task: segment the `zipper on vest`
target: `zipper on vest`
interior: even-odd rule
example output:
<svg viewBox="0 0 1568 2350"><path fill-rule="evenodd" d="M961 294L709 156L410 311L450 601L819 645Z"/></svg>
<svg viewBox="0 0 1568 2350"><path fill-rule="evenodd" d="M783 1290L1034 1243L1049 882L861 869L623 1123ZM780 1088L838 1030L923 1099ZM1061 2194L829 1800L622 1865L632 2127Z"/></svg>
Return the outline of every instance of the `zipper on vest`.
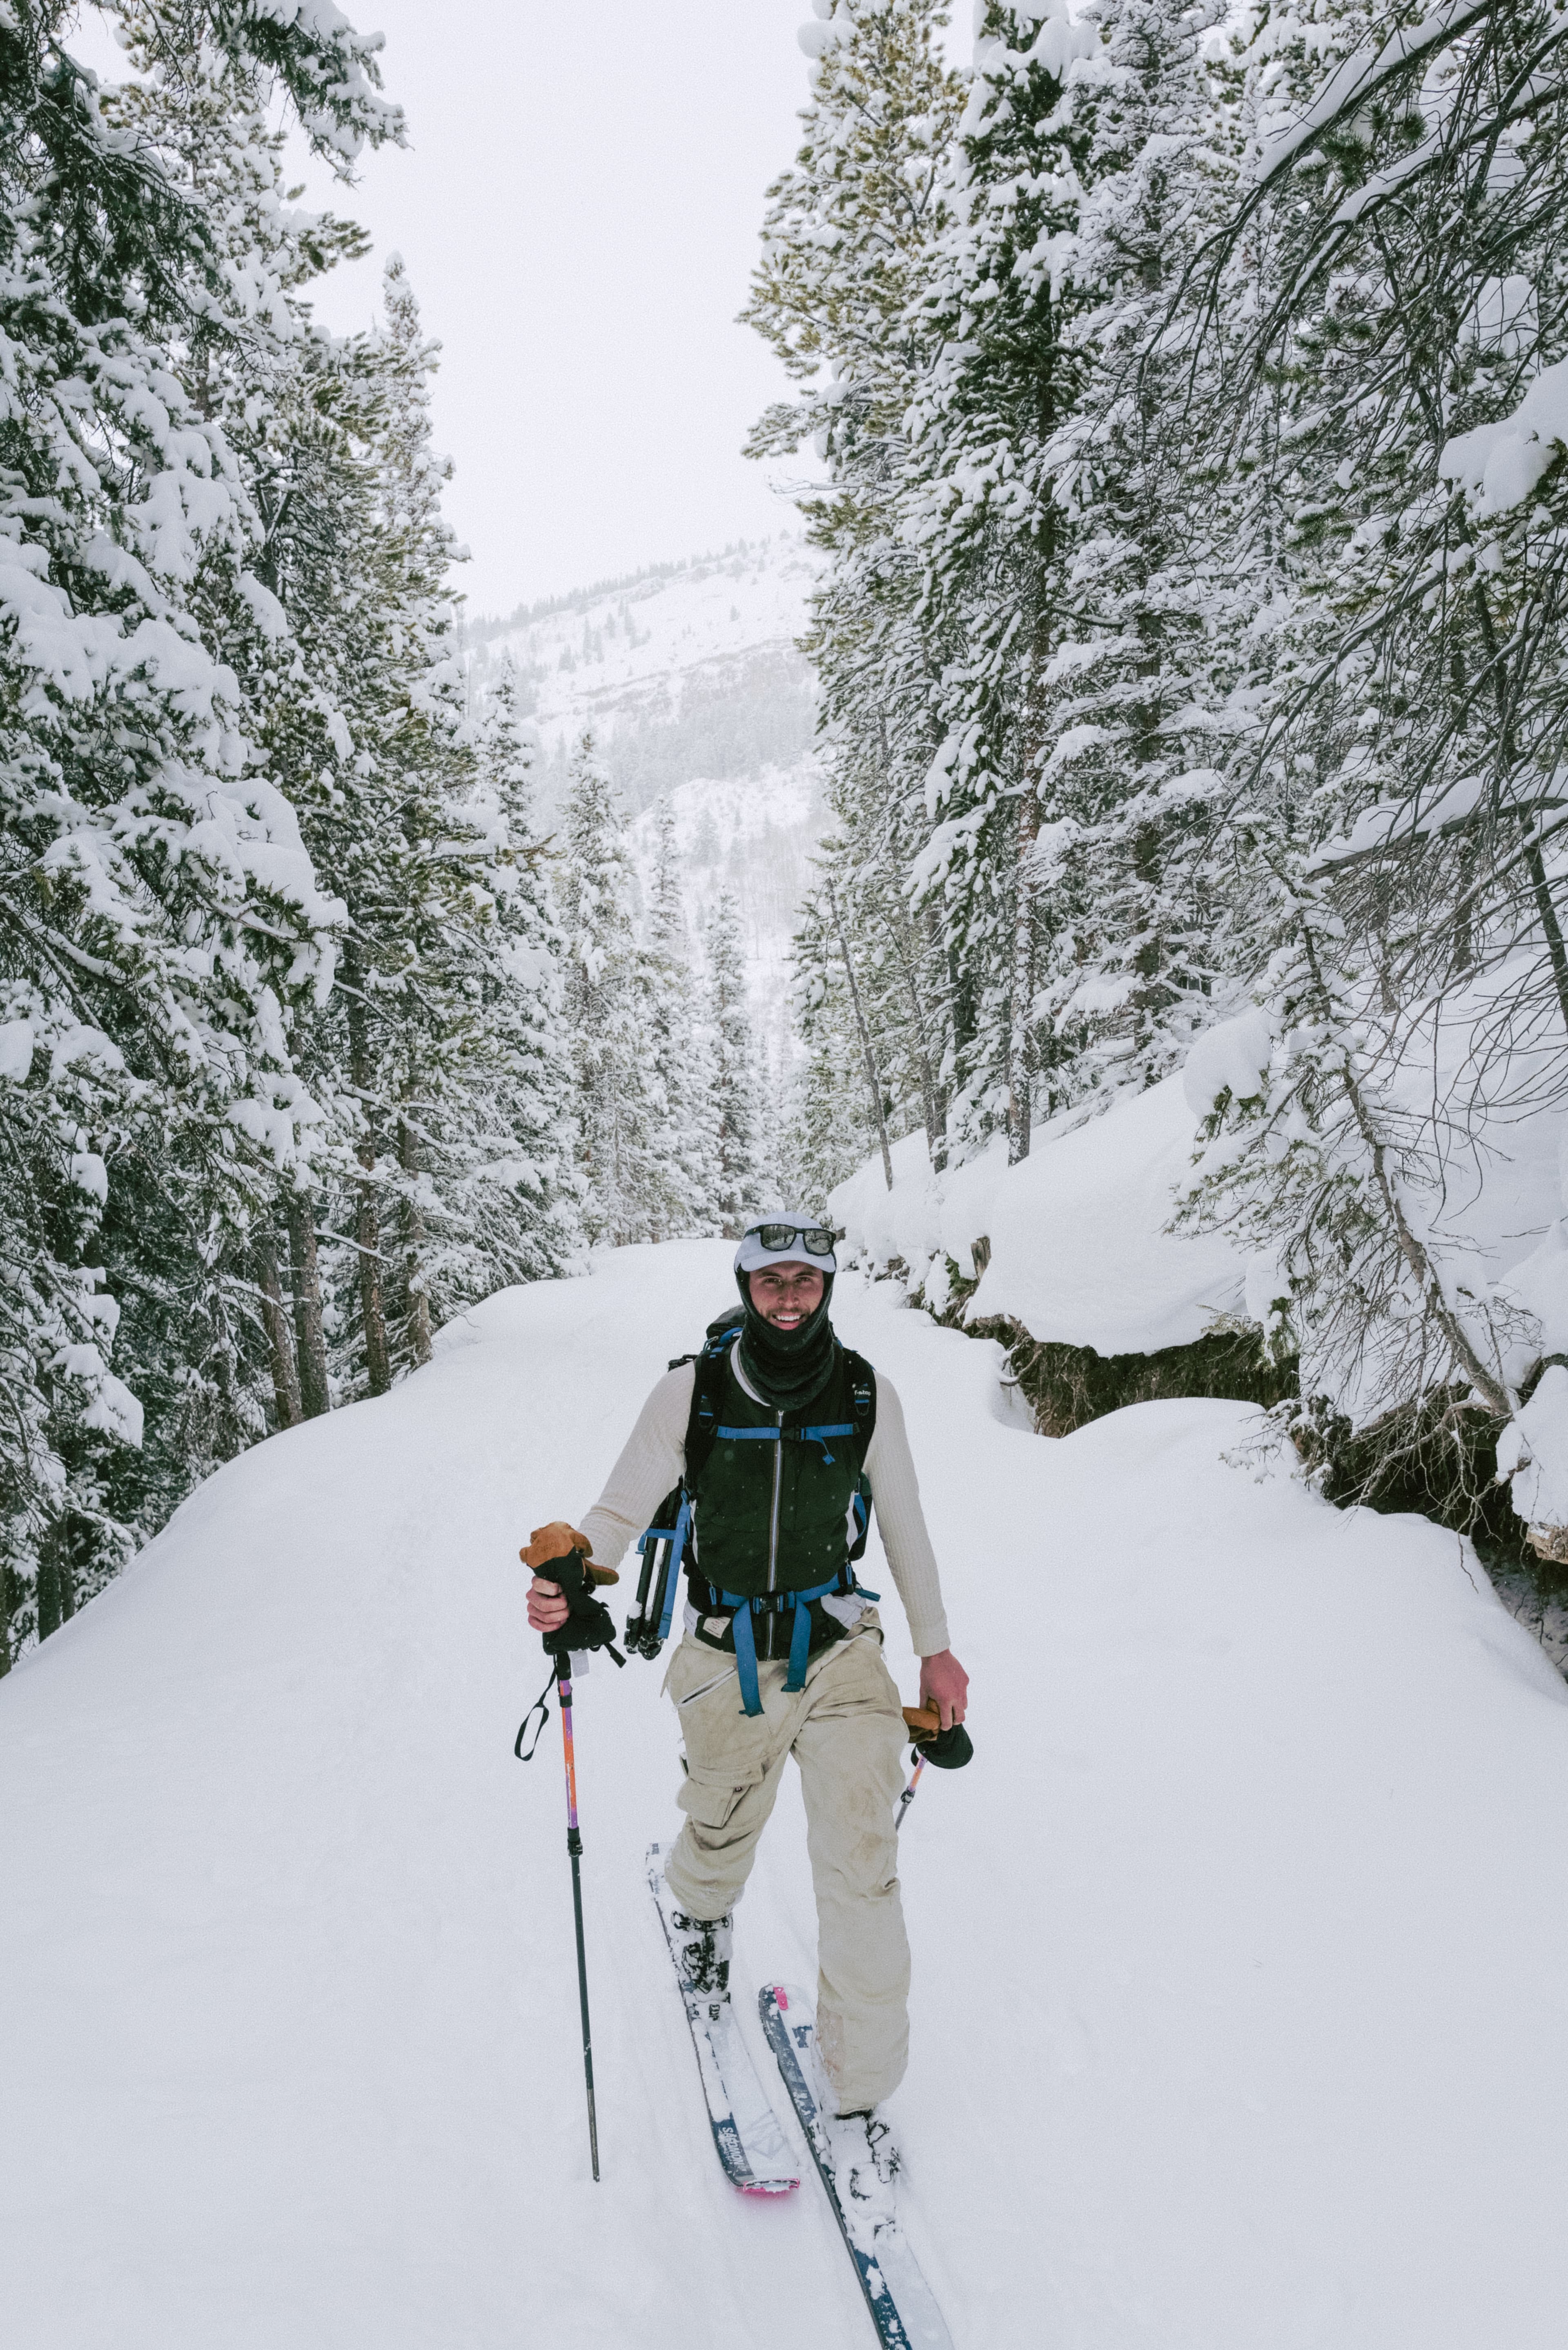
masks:
<svg viewBox="0 0 1568 2350"><path fill-rule="evenodd" d="M772 1506L770 1527L770 1542L767 1588L771 1594L775 1588L782 1476L783 1444L782 1434L784 1413L781 1409L776 1416L777 1425L781 1432L774 1450Z"/></svg>

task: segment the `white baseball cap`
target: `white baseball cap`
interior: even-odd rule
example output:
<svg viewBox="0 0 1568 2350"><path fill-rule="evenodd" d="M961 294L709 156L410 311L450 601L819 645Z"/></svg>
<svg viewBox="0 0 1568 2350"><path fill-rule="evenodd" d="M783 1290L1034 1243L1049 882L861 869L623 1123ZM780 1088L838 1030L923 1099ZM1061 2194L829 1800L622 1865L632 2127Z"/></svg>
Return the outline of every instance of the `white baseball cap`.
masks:
<svg viewBox="0 0 1568 2350"><path fill-rule="evenodd" d="M833 1232L827 1225L801 1212L785 1211L759 1220L749 1226L739 1245L734 1261L734 1272L750 1274L770 1264L781 1263L803 1263L826 1274L837 1272Z"/></svg>

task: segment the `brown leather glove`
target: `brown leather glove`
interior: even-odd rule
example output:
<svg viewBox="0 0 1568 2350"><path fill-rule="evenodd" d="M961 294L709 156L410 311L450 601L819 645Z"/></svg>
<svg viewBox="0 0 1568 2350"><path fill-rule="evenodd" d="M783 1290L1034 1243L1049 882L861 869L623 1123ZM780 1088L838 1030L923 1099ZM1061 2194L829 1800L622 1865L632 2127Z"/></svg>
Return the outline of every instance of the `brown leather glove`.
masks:
<svg viewBox="0 0 1568 2350"><path fill-rule="evenodd" d="M582 1556L586 1575L590 1584L609 1585L618 1582L618 1571L595 1565L587 1555L591 1547L588 1538L566 1522L556 1521L533 1531L529 1543L520 1550L520 1558L536 1574L547 1577L551 1562L564 1559L575 1551Z"/></svg>

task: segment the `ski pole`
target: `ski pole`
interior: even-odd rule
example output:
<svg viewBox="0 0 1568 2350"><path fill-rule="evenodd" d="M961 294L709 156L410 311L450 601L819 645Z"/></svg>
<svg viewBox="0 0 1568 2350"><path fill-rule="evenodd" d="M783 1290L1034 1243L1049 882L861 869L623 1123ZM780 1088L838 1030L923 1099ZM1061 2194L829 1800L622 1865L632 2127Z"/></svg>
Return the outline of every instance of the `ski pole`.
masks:
<svg viewBox="0 0 1568 2350"><path fill-rule="evenodd" d="M914 1797L926 1763L925 1756L917 1752L914 1770L908 1784L902 1793L898 1802L895 1824L895 1833L901 1829L908 1808Z"/></svg>
<svg viewBox="0 0 1568 2350"><path fill-rule="evenodd" d="M580 1868L583 1846L578 1825L569 1653L565 1648L555 1652L557 1696L561 1715L567 1809L567 1850L571 1866L576 1955L592 2175L596 2184L600 2178L599 2168Z"/></svg>
<svg viewBox="0 0 1568 2350"><path fill-rule="evenodd" d="M562 1721L567 1814L567 1851L571 1866L576 1957L592 2175L596 2184L600 2178L580 1869L583 1848L578 1822L572 1711L571 1650L606 1649L618 1668L626 1661L614 1644L615 1627L607 1608L592 1596L595 1583L613 1584L618 1579L614 1570L594 1568L586 1556L587 1541L569 1527L558 1524L539 1530L519 1555L537 1573L542 1570L558 1586L568 1605L566 1621L543 1636L543 1645L551 1661ZM519 1730L514 1751L520 1760L531 1760L547 1719L548 1684ZM524 1742L535 1712L540 1715L538 1729L524 1752Z"/></svg>

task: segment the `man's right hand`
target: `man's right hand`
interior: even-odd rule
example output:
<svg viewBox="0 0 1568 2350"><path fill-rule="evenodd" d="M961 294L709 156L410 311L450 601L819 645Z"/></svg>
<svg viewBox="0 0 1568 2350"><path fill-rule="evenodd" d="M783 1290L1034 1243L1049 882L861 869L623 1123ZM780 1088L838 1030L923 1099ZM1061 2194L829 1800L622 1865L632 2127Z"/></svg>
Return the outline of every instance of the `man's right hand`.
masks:
<svg viewBox="0 0 1568 2350"><path fill-rule="evenodd" d="M569 1611L566 1598L557 1585L535 1575L531 1585L527 1600L527 1620L533 1629L545 1636L555 1633L566 1621Z"/></svg>

